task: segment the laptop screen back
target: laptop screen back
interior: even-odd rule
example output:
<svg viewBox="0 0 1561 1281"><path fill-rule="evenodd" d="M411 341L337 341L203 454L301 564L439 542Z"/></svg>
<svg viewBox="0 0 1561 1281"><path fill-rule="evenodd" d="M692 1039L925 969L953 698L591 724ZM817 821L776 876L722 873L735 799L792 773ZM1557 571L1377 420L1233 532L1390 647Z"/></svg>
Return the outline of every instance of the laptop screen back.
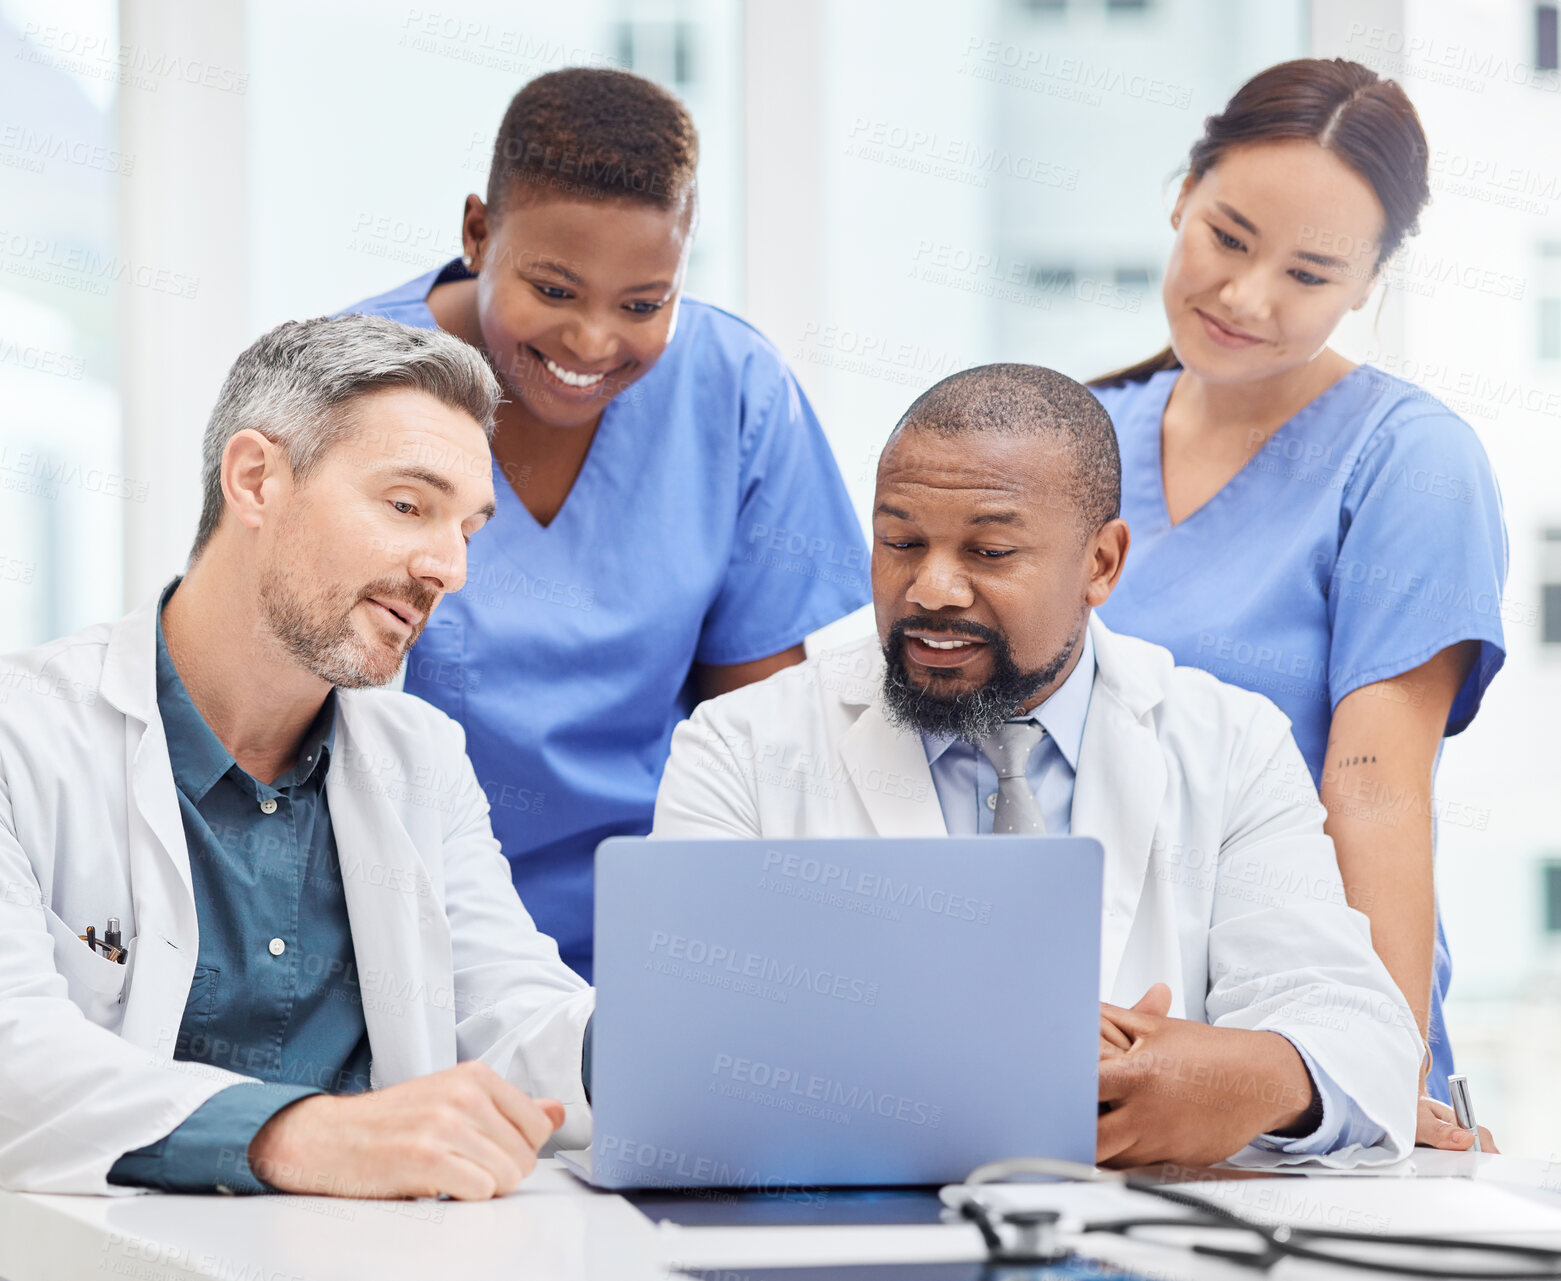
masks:
<svg viewBox="0 0 1561 1281"><path fill-rule="evenodd" d="M754 841L609 839L597 852L592 1180L606 1187L731 1187L775 1190L802 1186L947 1182L988 1161L1016 1154L1094 1160L1102 852L1091 838L973 838Z"/></svg>

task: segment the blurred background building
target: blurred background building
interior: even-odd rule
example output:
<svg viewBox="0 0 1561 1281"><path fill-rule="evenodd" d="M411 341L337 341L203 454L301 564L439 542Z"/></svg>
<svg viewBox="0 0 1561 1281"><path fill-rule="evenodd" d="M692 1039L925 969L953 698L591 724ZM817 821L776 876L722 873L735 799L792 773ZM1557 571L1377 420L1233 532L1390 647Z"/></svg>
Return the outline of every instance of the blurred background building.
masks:
<svg viewBox="0 0 1561 1281"><path fill-rule="evenodd" d="M1520 0L880 0L578 0L567 6L487 0L410 5L389 1L0 0L0 651L117 615L180 569L197 518L197 441L225 370L242 346L279 319L332 311L457 256L463 196L483 189L493 133L508 98L535 73L577 63L625 66L666 84L688 101L702 132L701 217L688 292L744 314L780 345L818 409L864 517L879 445L915 393L952 370L996 358L1042 362L1084 378L1158 350L1166 334L1158 292L1179 168L1203 121L1255 70L1296 55L1350 56L1405 84L1430 137L1433 202L1377 303L1351 318L1337 345L1438 395L1478 429L1503 486L1512 551L1505 619L1510 659L1473 728L1447 744L1439 776L1439 889L1456 968L1449 1018L1460 1063L1505 1151L1561 1159L1561 806L1561 603L1561 120L1557 4ZM829 639L867 630L860 615L831 629Z"/></svg>

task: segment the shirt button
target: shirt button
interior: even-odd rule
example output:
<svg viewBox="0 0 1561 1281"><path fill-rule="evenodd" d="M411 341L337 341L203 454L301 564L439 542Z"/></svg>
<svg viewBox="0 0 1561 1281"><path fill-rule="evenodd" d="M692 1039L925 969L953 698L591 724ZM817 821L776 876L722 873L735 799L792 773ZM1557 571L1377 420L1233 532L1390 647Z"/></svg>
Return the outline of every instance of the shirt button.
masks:
<svg viewBox="0 0 1561 1281"><path fill-rule="evenodd" d="M986 805L988 809L995 811L997 800L997 793L991 793L986 800Z"/></svg>
<svg viewBox="0 0 1561 1281"><path fill-rule="evenodd" d="M260 802L260 808L263 813L268 815L274 813L277 808L277 800L268 798Z"/></svg>
<svg viewBox="0 0 1561 1281"><path fill-rule="evenodd" d="M282 938L278 937L270 940L267 948L272 956L281 956L285 950L286 944Z"/></svg>

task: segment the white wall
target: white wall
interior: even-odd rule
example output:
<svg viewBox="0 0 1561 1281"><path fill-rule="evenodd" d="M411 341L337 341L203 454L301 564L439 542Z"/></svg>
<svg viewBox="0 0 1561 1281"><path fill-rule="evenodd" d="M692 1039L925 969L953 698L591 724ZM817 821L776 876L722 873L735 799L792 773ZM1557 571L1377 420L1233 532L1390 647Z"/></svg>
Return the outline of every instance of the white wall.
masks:
<svg viewBox="0 0 1561 1281"><path fill-rule="evenodd" d="M148 484L146 500L124 505L124 590L128 602L139 603L184 566L200 507L198 442L228 366L247 342L245 316L249 279L245 163L247 78L243 4L189 5L182 0L122 0L119 43L161 65L178 64L181 74L157 76L154 87L132 85L119 96L120 149L138 158L133 172L121 177L119 193L120 250L139 283L121 290L119 322L121 399L124 415L123 472ZM126 67L142 65L134 55Z"/></svg>

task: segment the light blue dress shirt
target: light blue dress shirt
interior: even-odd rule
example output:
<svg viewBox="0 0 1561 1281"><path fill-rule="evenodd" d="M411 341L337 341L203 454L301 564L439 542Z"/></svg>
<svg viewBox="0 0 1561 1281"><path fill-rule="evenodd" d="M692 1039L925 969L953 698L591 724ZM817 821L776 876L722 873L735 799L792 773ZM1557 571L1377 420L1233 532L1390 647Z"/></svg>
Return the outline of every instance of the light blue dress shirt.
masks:
<svg viewBox="0 0 1561 1281"><path fill-rule="evenodd" d="M1072 672L1051 696L1020 720L1033 720L1046 731L1046 737L1032 750L1025 773L1040 805L1049 835L1067 835L1070 830L1074 779L1096 667L1092 639L1086 629L1082 651ZM993 832L998 781L994 767L978 747L962 740L922 734L934 785L949 835L968 836Z"/></svg>
<svg viewBox="0 0 1561 1281"><path fill-rule="evenodd" d="M1040 804L1049 836L1071 833L1071 811L1077 767L1096 668L1092 638L1087 631L1079 661L1060 687L1027 715L1047 732L1027 763L1026 776ZM998 783L995 769L978 748L964 741L923 734L923 741L945 825L951 837L992 833ZM1294 1139L1263 1135L1254 1141L1256 1146L1295 1155L1319 1155L1357 1143L1368 1147L1381 1141L1384 1131L1369 1120L1300 1046L1296 1045L1322 1105L1322 1120L1314 1132Z"/></svg>

